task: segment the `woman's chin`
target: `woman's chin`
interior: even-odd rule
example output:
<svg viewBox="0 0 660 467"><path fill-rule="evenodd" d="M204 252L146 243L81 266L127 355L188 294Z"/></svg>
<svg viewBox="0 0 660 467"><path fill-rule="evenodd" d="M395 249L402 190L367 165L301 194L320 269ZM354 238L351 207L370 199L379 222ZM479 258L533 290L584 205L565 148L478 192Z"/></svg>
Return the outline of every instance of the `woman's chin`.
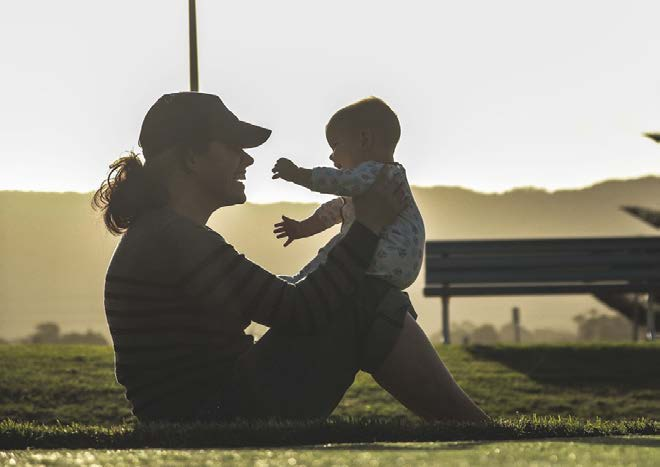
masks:
<svg viewBox="0 0 660 467"><path fill-rule="evenodd" d="M244 183L239 181L238 184L240 188L238 191L237 196L239 199L240 197L240 202L239 204L246 202L245 184Z"/></svg>
<svg viewBox="0 0 660 467"><path fill-rule="evenodd" d="M245 196L243 196L243 197L239 199L240 198L236 197L232 199L227 199L223 200L219 207L226 207L243 204L247 201Z"/></svg>
<svg viewBox="0 0 660 467"><path fill-rule="evenodd" d="M239 204L243 204L247 201L245 191L244 183L236 182L236 186L232 187L231 191L227 190L220 197L220 206L223 207L235 205Z"/></svg>
<svg viewBox="0 0 660 467"><path fill-rule="evenodd" d="M233 192L232 199L232 205L245 203L247 199L244 186L241 182L240 185L241 188L234 193Z"/></svg>

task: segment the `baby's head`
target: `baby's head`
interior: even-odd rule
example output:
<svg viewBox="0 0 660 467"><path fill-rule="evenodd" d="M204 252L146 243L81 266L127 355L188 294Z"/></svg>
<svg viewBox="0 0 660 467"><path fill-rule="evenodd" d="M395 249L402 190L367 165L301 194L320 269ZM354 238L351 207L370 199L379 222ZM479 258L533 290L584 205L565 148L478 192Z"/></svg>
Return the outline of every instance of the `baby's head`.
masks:
<svg viewBox="0 0 660 467"><path fill-rule="evenodd" d="M326 138L333 151L330 158L337 168L351 169L366 161L392 162L395 148L399 140L401 131L399 121L396 115L388 105L379 98L371 96L356 102L337 111L331 118L326 126Z"/></svg>

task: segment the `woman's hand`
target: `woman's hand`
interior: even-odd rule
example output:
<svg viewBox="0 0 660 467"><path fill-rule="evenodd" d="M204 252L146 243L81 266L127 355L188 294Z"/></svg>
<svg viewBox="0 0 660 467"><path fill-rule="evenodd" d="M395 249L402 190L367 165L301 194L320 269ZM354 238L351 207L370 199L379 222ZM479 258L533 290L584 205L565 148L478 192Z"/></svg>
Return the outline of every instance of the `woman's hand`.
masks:
<svg viewBox="0 0 660 467"><path fill-rule="evenodd" d="M385 165L380 171L371 187L363 194L359 196L353 197L356 215L355 219L378 235L384 227L394 222L397 217L412 201L406 193L404 189L404 181L402 176L391 177L390 167Z"/></svg>

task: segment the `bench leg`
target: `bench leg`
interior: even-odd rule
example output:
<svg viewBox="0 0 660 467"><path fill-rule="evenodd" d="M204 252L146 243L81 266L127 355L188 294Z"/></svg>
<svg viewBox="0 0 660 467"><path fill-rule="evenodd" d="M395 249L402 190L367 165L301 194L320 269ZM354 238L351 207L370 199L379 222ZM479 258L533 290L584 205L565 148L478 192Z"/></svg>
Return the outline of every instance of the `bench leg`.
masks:
<svg viewBox="0 0 660 467"><path fill-rule="evenodd" d="M517 307L513 307L512 310L512 323L514 331L514 339L515 343L520 343L520 309Z"/></svg>
<svg viewBox="0 0 660 467"><path fill-rule="evenodd" d="M632 340L636 343L639 339L639 329L640 311L638 306L639 304L639 299L637 296L635 299L635 307L633 311L633 318L634 316L632 327Z"/></svg>
<svg viewBox="0 0 660 467"><path fill-rule="evenodd" d="M648 293L647 314L647 333L649 340L654 341L656 337L655 312L656 298L654 293Z"/></svg>
<svg viewBox="0 0 660 467"><path fill-rule="evenodd" d="M442 296L442 313L443 339L445 345L450 344L450 339L449 316L449 296Z"/></svg>

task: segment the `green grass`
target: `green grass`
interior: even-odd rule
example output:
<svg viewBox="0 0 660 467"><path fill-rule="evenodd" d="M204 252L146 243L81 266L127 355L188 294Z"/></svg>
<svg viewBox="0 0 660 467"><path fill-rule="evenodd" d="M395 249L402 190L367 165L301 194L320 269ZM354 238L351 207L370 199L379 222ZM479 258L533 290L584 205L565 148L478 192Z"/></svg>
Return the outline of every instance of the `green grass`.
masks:
<svg viewBox="0 0 660 467"><path fill-rule="evenodd" d="M77 465L84 466L117 464L128 466L159 465L228 465L283 466L370 465L375 466L412 465L421 467L442 465L469 466L522 466L535 465L539 467L563 465L602 466L633 466L640 467L657 465L657 459L660 437L613 437L601 438L544 441L407 443L332 445L313 446L297 449L276 448L272 449L190 450L134 450L34 451L0 452L0 465Z"/></svg>
<svg viewBox="0 0 660 467"><path fill-rule="evenodd" d="M423 422L405 409L374 382L368 374L360 373L332 417L326 421L291 422L261 421L226 424L137 424L113 372L113 354L111 348L87 346L0 345L0 449L49 448L119 449L153 447L172 449L221 447L315 445L331 443L416 442L472 440L486 441L660 434L660 373L656 370L660 355L660 346L652 344L609 344L605 345L582 345L437 347L440 355L463 388L496 420L488 426L476 426ZM485 456L480 445L470 445L468 450L475 459ZM149 461L158 462L159 456L180 456L175 451L149 456ZM411 448L422 464L426 454ZM389 462L392 453L379 453L383 462ZM62 453L56 453L54 462L63 462ZM260 456L263 452L254 450L247 456ZM225 456L225 451L208 456ZM446 453L442 447L434 451Z"/></svg>
<svg viewBox="0 0 660 467"><path fill-rule="evenodd" d="M607 420L639 418L660 419L660 374L657 370L657 363L660 359L660 344L609 344L605 345L582 345L438 347L439 354L459 383L487 413L494 417L514 417L531 414L573 416L585 419L600 417ZM114 425L132 421L129 406L114 378L112 349L106 347L78 346L0 345L0 418L27 421ZM354 417L383 416L415 418L377 385L368 374L360 373L333 415Z"/></svg>
<svg viewBox="0 0 660 467"><path fill-rule="evenodd" d="M635 435L660 435L660 422L642 419L627 421L584 421L573 418L547 417L521 417L515 420L499 419L485 425L475 425L437 422L433 423L417 422L400 418L354 418L332 417L327 420L293 421L238 421L230 423L147 424L121 425L109 427L77 424L61 425L47 425L7 420L0 422L0 449L49 448L102 448L119 449L143 447L162 448L202 448L221 447L310 445L332 443L462 440L498 440Z"/></svg>

